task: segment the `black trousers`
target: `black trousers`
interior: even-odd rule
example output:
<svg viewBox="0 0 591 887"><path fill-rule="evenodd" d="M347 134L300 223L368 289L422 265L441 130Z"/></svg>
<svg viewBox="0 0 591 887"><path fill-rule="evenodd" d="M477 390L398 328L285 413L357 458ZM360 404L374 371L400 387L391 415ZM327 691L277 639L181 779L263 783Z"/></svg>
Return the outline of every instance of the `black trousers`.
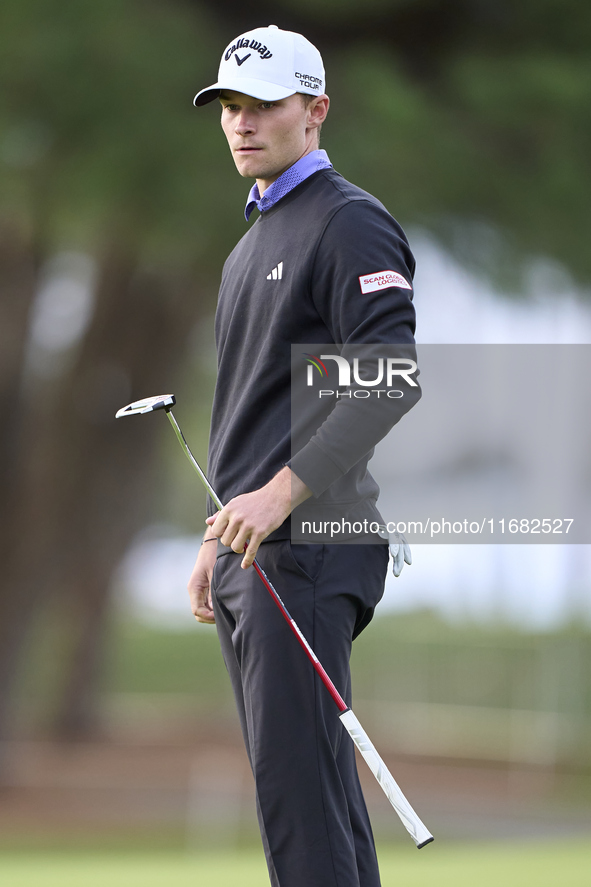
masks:
<svg viewBox="0 0 591 887"><path fill-rule="evenodd" d="M357 774L353 744L339 720L337 708L254 569L240 569L242 556L221 548L213 573L212 598L222 651L233 686L243 734L256 785L259 824L273 887L379 887L380 879L370 823ZM376 604L382 596L388 560L387 545L292 545L288 540L261 544L257 558L346 702L351 705L350 653L352 641L371 620Z"/></svg>

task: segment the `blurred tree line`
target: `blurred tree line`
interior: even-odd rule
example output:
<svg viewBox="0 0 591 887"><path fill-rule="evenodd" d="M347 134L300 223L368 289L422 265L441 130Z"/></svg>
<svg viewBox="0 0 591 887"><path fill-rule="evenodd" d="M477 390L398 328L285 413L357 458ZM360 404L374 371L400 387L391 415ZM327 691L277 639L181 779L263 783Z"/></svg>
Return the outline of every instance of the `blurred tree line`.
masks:
<svg viewBox="0 0 591 887"><path fill-rule="evenodd" d="M591 144L591 8L581 0L366 0L262 0L254 16L243 3L189 0L4 0L0 12L0 407L0 739L11 734L19 676L35 624L56 612L57 651L63 664L54 710L54 730L62 737L82 736L94 729L96 689L109 608L108 589L112 571L135 533L155 515L157 422L114 422L115 409L138 396L174 389L181 380L193 329L213 311L222 261L245 229L241 211L249 183L240 183L222 138L214 105L196 112L191 103L195 91L214 80L222 47L242 30L269 23L304 32L323 52L333 106L322 137L337 170L378 195L404 225L424 225L466 260L493 274L516 281L525 258L541 254L561 262L582 285L590 282L588 191Z"/></svg>

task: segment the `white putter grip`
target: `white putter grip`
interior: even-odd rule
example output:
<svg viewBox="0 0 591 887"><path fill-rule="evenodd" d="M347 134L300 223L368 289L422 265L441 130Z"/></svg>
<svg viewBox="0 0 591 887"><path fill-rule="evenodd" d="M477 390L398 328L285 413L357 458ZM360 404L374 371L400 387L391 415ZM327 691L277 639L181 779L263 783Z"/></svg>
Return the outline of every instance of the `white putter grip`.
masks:
<svg viewBox="0 0 591 887"><path fill-rule="evenodd" d="M434 840L431 834L410 805L383 761L357 718L350 709L338 716L343 724L397 813L419 849Z"/></svg>

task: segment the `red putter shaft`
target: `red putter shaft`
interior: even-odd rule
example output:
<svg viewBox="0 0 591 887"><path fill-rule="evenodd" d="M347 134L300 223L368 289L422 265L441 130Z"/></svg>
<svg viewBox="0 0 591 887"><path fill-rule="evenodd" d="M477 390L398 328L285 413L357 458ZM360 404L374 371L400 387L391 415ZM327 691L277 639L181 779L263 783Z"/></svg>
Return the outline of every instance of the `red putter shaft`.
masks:
<svg viewBox="0 0 591 887"><path fill-rule="evenodd" d="M342 714L349 709L341 696L316 655L287 609L276 590L255 557L253 565L257 573L267 589L304 650L308 658L330 694Z"/></svg>

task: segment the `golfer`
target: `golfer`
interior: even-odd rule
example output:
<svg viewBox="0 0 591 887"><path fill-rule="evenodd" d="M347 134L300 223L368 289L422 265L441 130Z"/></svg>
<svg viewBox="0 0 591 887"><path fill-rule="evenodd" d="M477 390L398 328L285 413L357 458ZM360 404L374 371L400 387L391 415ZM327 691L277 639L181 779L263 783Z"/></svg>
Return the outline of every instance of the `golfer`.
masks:
<svg viewBox="0 0 591 887"><path fill-rule="evenodd" d="M359 442L343 446L342 421L357 404L343 402L299 451L291 453L290 346L301 343L412 345L415 319L412 298L413 257L401 228L379 201L338 175L318 141L329 107L320 52L301 35L272 26L251 30L232 41L222 55L217 82L196 94L196 106L220 100L222 127L240 176L254 180L246 204L247 231L224 264L216 318L218 373L212 416L208 465L209 479L226 506L218 513L210 502L208 526L189 584L193 613L199 622L215 623L235 695L245 743L255 780L258 819L273 887L378 887L380 880L372 832L357 775L353 746L336 714L333 703L251 566L255 554L346 701L351 704L350 656L352 640L366 627L383 592L389 554L387 544L377 536L367 544L291 544L290 514L310 497L347 510L354 504L366 517L378 519L377 486L366 468L372 446L387 432L366 422Z"/></svg>

